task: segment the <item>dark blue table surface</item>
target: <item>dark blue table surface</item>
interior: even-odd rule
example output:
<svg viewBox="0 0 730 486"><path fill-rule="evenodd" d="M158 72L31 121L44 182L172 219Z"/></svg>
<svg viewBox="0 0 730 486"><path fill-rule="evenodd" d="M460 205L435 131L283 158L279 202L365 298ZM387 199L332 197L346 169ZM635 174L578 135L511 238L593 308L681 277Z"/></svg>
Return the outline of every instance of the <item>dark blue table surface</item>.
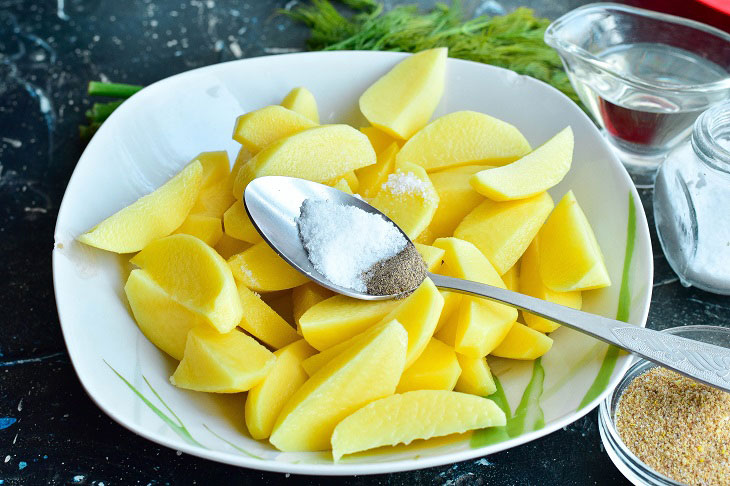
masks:
<svg viewBox="0 0 730 486"><path fill-rule="evenodd" d="M33 484L263 484L407 484L612 485L626 482L604 453L599 437L595 411L569 426L537 441L482 459L401 474L339 478L293 476L242 469L207 461L160 447L125 430L102 413L81 388L65 350L54 303L50 261L56 215L65 187L84 146L76 134L88 104L85 95L86 82L93 79L146 84L189 69L229 60L304 49L308 31L274 12L297 1L209 0L128 0L121 2L94 0L0 0L0 312L0 485ZM668 266L654 235L650 191L641 191L642 199L650 221L654 248L655 281L648 327L657 329L690 324L730 324L730 300L680 285ZM584 1L528 0L539 15L554 18ZM492 13L516 7L516 1L497 1L465 2L467 12Z"/></svg>

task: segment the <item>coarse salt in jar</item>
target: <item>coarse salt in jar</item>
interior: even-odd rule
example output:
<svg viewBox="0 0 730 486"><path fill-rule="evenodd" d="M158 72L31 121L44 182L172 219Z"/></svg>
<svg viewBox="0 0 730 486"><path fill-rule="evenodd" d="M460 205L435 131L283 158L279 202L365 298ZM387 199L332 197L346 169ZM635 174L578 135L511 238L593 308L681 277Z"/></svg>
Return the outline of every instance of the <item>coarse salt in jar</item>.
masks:
<svg viewBox="0 0 730 486"><path fill-rule="evenodd" d="M684 286L694 286L717 294L730 294L730 101L726 101L707 110L696 119L690 139L669 154L657 173L654 191L654 210L656 227L665 256Z"/></svg>

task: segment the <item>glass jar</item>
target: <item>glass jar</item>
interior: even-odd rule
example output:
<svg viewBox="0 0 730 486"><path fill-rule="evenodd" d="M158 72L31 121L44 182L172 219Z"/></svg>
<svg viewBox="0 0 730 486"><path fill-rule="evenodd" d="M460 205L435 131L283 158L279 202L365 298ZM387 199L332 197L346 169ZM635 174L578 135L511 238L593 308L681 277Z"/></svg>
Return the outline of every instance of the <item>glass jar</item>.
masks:
<svg viewBox="0 0 730 486"><path fill-rule="evenodd" d="M657 173L654 192L654 211L656 227L665 256L683 285L695 287L718 294L730 294L730 100L709 109L699 116L694 125L690 139L669 154Z"/></svg>

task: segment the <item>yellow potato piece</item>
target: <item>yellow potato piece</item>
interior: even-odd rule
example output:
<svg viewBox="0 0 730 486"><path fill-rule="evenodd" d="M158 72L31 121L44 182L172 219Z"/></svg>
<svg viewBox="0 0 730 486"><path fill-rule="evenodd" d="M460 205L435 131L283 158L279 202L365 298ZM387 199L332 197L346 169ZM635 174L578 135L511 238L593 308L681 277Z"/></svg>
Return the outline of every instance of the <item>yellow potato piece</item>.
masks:
<svg viewBox="0 0 730 486"><path fill-rule="evenodd" d="M411 164L402 164L395 173L390 175L377 194L369 203L385 214L409 236L413 240L427 228L435 212L439 202L438 196L427 174L421 167Z"/></svg>
<svg viewBox="0 0 730 486"><path fill-rule="evenodd" d="M396 394L414 390L452 390L458 380L461 370L455 351L449 346L436 339L431 338L419 358L409 367L403 373L396 389Z"/></svg>
<svg viewBox="0 0 730 486"><path fill-rule="evenodd" d="M373 301L366 301L350 298L343 295L337 295L313 305L301 316L299 322L302 334L309 344L319 350L323 350L342 342L360 333L379 321L386 315L398 306L401 302L393 300Z"/></svg>
<svg viewBox="0 0 730 486"><path fill-rule="evenodd" d="M344 174L342 177L347 183L350 189L353 193L358 191L360 183L357 174L356 176L356 171L353 170Z"/></svg>
<svg viewBox="0 0 730 486"><path fill-rule="evenodd" d="M222 334L204 325L193 329L188 333L184 355L173 375L170 378L170 382L178 387L197 391L219 393L236 393L248 390L260 383L273 368L276 358L272 353L249 336L237 330Z"/></svg>
<svg viewBox="0 0 730 486"><path fill-rule="evenodd" d="M520 159L502 167L492 168L479 172L470 178L471 185L481 194L495 201L506 201L531 197L541 193L558 184L569 171L572 160L574 140L571 128L567 127L542 145Z"/></svg>
<svg viewBox="0 0 730 486"><path fill-rule="evenodd" d="M318 109L315 97L309 90L304 87L297 87L290 91L283 100L281 104L283 107L298 113L304 116L316 124L319 124L319 116Z"/></svg>
<svg viewBox="0 0 730 486"><path fill-rule="evenodd" d="M252 438L259 440L269 438L277 417L286 402L308 378L301 365L302 361L317 352L302 339L274 352L276 360L274 365L264 380L249 391L246 398L245 407L245 423Z"/></svg>
<svg viewBox="0 0 730 486"><path fill-rule="evenodd" d="M435 330L434 333L437 333L452 317L459 309L462 299L462 295L458 293L441 290L439 291L444 299L444 305ZM453 339L449 342L453 343Z"/></svg>
<svg viewBox="0 0 730 486"><path fill-rule="evenodd" d="M543 283L550 289L560 292L595 289L609 286L611 283L601 250L588 220L580 207L572 191L569 191L560 201L540 231L539 268Z"/></svg>
<svg viewBox="0 0 730 486"><path fill-rule="evenodd" d="M368 88L359 99L360 110L373 126L395 137L408 139L428 122L443 95L446 71L446 60L449 51L445 48L436 48L419 52L406 58Z"/></svg>
<svg viewBox="0 0 730 486"><path fill-rule="evenodd" d="M551 348L553 341L551 338L540 332L532 329L523 324L516 322L512 327L507 335L502 341L490 354L498 357L525 360L533 360L545 354Z"/></svg>
<svg viewBox="0 0 730 486"><path fill-rule="evenodd" d="M354 193L353 192L348 183L346 179L342 178L337 181L332 187L348 194L352 195Z"/></svg>
<svg viewBox="0 0 730 486"><path fill-rule="evenodd" d="M485 255L500 275L504 274L517 262L548 217L553 207L553 201L547 192L531 198L500 203L486 200L469 213L454 231L454 236L472 243Z"/></svg>
<svg viewBox="0 0 730 486"><path fill-rule="evenodd" d="M413 244L423 259L429 272L436 272L440 267L442 263L442 259L444 254L444 250L436 247L417 243Z"/></svg>
<svg viewBox="0 0 730 486"><path fill-rule="evenodd" d="M136 322L143 334L157 347L177 360L181 360L183 356L188 330L205 323L204 318L177 302L146 273L142 270L136 269L130 273L124 289Z"/></svg>
<svg viewBox="0 0 730 486"><path fill-rule="evenodd" d="M376 128L376 127L369 126L360 128L360 131L367 136L370 141L373 148L378 155L391 145L393 142L400 148L405 142L404 140L394 137Z"/></svg>
<svg viewBox="0 0 730 486"><path fill-rule="evenodd" d="M439 204L428 228L430 230L432 239L452 236L455 229L465 216L483 201L484 197L475 191L469 183L470 176L489 167L482 165L469 165L462 167L457 167L429 174L430 178L439 197Z"/></svg>
<svg viewBox="0 0 730 486"><path fill-rule="evenodd" d="M514 161L530 152L530 145L524 137L513 125L487 115L471 111L459 111L442 116L427 125L406 142L396 157L396 165L407 162L419 165L425 168L428 173L458 166L479 164L494 165L503 165Z"/></svg>
<svg viewBox="0 0 730 486"><path fill-rule="evenodd" d="M430 279L426 278L413 293L404 300L394 309L382 319L381 323L397 320L406 330L408 334L408 347L405 366L407 368L417 360L425 348L433 334L444 304L443 298L436 287Z"/></svg>
<svg viewBox="0 0 730 486"><path fill-rule="evenodd" d="M234 184L234 195L240 201L247 184L256 177L272 175L291 176L322 183L339 178L356 169L374 164L376 160L375 153L366 136L350 126L344 125L323 125L306 130L276 141L260 151L247 163L241 167Z"/></svg>
<svg viewBox="0 0 730 486"><path fill-rule="evenodd" d="M474 358L456 353L456 356L461 369L461 373L454 388L455 391L486 397L496 392L496 385L493 378L488 364L486 358Z"/></svg>
<svg viewBox="0 0 730 486"><path fill-rule="evenodd" d="M153 241L129 261L143 270L174 299L192 311L201 315L207 323L214 327L218 332L225 333L233 329L239 322L243 313L232 274L225 261L215 250L199 239L185 234L177 234Z"/></svg>
<svg viewBox="0 0 730 486"><path fill-rule="evenodd" d="M520 286L519 291L524 294L544 300L576 309L580 309L582 305L582 297L580 291L564 292L556 292L549 289L543 284L539 271L539 242L540 238L539 233L526 251L521 260L520 271ZM528 312L523 311L522 315L526 324L531 328L541 332L551 332L558 328L559 324Z"/></svg>
<svg viewBox="0 0 730 486"><path fill-rule="evenodd" d="M313 282L309 282L293 289L292 295L293 307L293 315L295 323L299 326L299 322L302 316L305 312L316 304L334 295L334 292Z"/></svg>
<svg viewBox="0 0 730 486"><path fill-rule="evenodd" d="M457 352L476 358L487 355L504 338L517 317L517 310L511 307L475 297L463 296L458 310L438 333L436 337L453 346ZM434 246L445 249L443 274L455 277L474 281L498 287L505 288L503 281L483 254L471 243L451 237L438 239L434 242Z"/></svg>
<svg viewBox="0 0 730 486"><path fill-rule="evenodd" d="M333 432L331 441L334 460L337 461L344 455L388 445L408 444L417 439L426 439L495 426L502 426L506 424L506 415L492 400L472 395L442 390L420 390L390 396L370 403L340 422Z"/></svg>
<svg viewBox="0 0 730 486"><path fill-rule="evenodd" d="M214 248L224 259L228 259L235 254L243 252L251 246L251 244L231 237L224 233L219 241Z"/></svg>
<svg viewBox="0 0 730 486"><path fill-rule="evenodd" d="M78 237L78 241L90 246L117 253L128 253L137 252L153 241L171 234L186 218L197 198L201 188L203 168L200 162L196 160L190 163L175 176L159 188L112 215Z"/></svg>
<svg viewBox="0 0 730 486"><path fill-rule="evenodd" d="M294 111L278 105L272 105L242 115L237 119L233 135L233 139L242 144L252 155L256 155L261 149L278 140L300 132L307 129L317 126L312 120Z"/></svg>
<svg viewBox="0 0 730 486"><path fill-rule="evenodd" d="M293 289L287 289L282 291L270 292L260 294L261 299L292 327L295 326L293 315L293 306L292 297Z"/></svg>
<svg viewBox="0 0 730 486"><path fill-rule="evenodd" d="M230 189L230 194L235 195L237 191L235 189L235 182L239 173L241 168L249 162L252 157L251 153L244 147L241 147L237 155L228 180L228 185Z"/></svg>
<svg viewBox="0 0 730 486"><path fill-rule="evenodd" d="M324 366L327 363L340 354L345 350L349 348L366 337L372 328L372 327L363 332L344 341L328 348L306 359L302 362L302 366L307 374L311 376Z"/></svg>
<svg viewBox="0 0 730 486"><path fill-rule="evenodd" d="M218 244L223 234L222 225L220 218L198 214L190 214L174 232L174 234L186 234L194 236L200 239L210 246L213 247Z"/></svg>
<svg viewBox="0 0 730 486"><path fill-rule="evenodd" d="M514 265L505 273L501 277L507 289L513 291L519 291L520 269L521 265L519 261Z"/></svg>
<svg viewBox="0 0 730 486"><path fill-rule="evenodd" d="M210 186L202 188L198 197L191 211L191 214L198 214L215 217L221 219L224 213L235 201L230 188L230 181L228 177L219 180Z"/></svg>
<svg viewBox="0 0 730 486"><path fill-rule="evenodd" d="M224 232L229 236L233 238L251 243L257 243L262 241L262 237L251 221L242 202L236 201L223 213L223 222Z"/></svg>
<svg viewBox="0 0 730 486"><path fill-rule="evenodd" d="M230 163L226 151L213 151L209 152L203 152L197 155L191 162L196 161L200 162L203 170L201 182L201 188L207 188L213 186L220 181L228 178L230 171Z"/></svg>
<svg viewBox="0 0 730 486"><path fill-rule="evenodd" d="M405 329L396 321L391 321L384 326L380 326L365 340L346 350L324 366L304 383L285 404L274 426L270 439L274 446L283 451L313 451L329 449L333 430L340 421L369 402L392 394L403 371L408 339Z"/></svg>
<svg viewBox="0 0 730 486"><path fill-rule="evenodd" d="M262 300L260 296L239 283L237 291L244 312L238 326L276 350L300 339L300 337L292 327L281 316Z"/></svg>
<svg viewBox="0 0 730 486"><path fill-rule="evenodd" d="M381 152L375 152L378 154L376 164L361 168L356 171L360 184L359 193L365 197L370 198L375 196L380 191L383 184L391 173L395 170L395 159L398 149L398 144L392 143Z"/></svg>
<svg viewBox="0 0 730 486"><path fill-rule="evenodd" d="M262 241L244 251L229 258L228 264L236 280L240 282L250 289L259 292L268 292L292 288L303 284L309 281L305 276L296 270L283 260L271 249L267 243Z"/></svg>

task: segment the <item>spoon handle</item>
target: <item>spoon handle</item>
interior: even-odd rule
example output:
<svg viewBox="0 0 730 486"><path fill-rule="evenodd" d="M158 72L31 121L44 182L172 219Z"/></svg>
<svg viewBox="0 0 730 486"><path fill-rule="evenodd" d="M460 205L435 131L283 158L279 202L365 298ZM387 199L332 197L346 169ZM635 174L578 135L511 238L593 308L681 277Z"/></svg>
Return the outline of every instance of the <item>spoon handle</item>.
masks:
<svg viewBox="0 0 730 486"><path fill-rule="evenodd" d="M428 275L436 286L442 289L478 296L509 305L551 320L611 344L694 379L730 393L730 349L700 342L627 324L623 322L577 310L504 289L476 282L434 274Z"/></svg>

